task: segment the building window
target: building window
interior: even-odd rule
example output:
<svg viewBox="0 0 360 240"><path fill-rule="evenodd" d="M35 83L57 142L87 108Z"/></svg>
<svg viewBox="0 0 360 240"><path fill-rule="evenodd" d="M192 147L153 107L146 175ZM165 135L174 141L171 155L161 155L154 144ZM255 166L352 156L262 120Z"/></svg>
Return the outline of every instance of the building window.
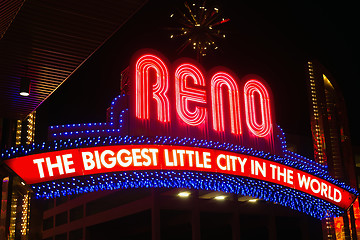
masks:
<svg viewBox="0 0 360 240"><path fill-rule="evenodd" d="M70 222L80 219L83 217L83 205L70 209Z"/></svg>
<svg viewBox="0 0 360 240"><path fill-rule="evenodd" d="M60 225L65 224L67 223L67 219L68 215L67 212L62 212L64 213L57 214L55 217L55 226L59 226Z"/></svg>

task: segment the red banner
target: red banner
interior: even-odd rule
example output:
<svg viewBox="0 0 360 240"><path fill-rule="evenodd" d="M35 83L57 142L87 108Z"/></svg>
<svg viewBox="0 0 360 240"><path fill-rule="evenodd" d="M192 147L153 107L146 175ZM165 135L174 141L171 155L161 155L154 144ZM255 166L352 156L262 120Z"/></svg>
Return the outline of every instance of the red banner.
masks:
<svg viewBox="0 0 360 240"><path fill-rule="evenodd" d="M214 172L252 178L270 182L281 185L301 191L322 199L343 208L348 208L356 196L327 181L313 175L279 163L247 155L219 150L189 147L158 145L119 145L117 146L111 146L84 148L64 150L37 154L6 160L5 163L27 183L32 184L66 178L94 174L112 172L147 170L184 170L206 172Z"/></svg>

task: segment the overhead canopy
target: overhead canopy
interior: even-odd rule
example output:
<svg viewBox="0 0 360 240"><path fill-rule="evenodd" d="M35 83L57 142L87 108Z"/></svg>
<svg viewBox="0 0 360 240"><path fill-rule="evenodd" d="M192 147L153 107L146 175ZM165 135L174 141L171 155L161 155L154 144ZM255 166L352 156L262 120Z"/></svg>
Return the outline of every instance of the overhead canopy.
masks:
<svg viewBox="0 0 360 240"><path fill-rule="evenodd" d="M48 1L40 0L33 0L23 1L10 0L0 3L0 117L19 119L23 118L33 111L53 92L115 32L145 4L147 0L108 0L98 1L94 0L78 1L64 0L60 1L52 0ZM22 78L29 78L31 82L30 96L24 97L19 95L20 82Z"/></svg>

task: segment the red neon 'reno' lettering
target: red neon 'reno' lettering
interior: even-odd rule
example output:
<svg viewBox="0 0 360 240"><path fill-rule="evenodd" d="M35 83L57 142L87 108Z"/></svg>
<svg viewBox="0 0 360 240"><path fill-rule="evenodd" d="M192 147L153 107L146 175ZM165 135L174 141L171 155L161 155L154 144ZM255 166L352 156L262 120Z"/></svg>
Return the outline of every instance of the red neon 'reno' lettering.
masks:
<svg viewBox="0 0 360 240"><path fill-rule="evenodd" d="M155 70L156 74L156 83L152 87L152 97L156 100L157 106L157 119L161 122L170 122L170 117L169 100L166 94L168 90L168 80L169 76L167 68L164 62L159 58L153 55L147 54L149 55L144 55L139 58L136 63L136 72L135 77L136 91L135 96L136 100L136 117L142 119L150 119L149 110L149 73L150 69Z"/></svg>
<svg viewBox="0 0 360 240"><path fill-rule="evenodd" d="M191 64L182 64L176 69L175 74L175 81L176 103L176 109L179 117L187 124L193 126L197 126L201 124L205 121L206 115L206 107L195 106L192 111L189 107L190 102L206 104L206 94L205 90L194 88L188 86L188 81L192 78L193 84L201 86L205 86L205 80L200 70Z"/></svg>
<svg viewBox="0 0 360 240"><path fill-rule="evenodd" d="M232 76L224 72L218 72L212 77L211 82L211 87L212 109L213 127L215 131L224 132L225 130L224 112L223 95L222 88L226 85L228 92L230 113L231 127L231 131L233 134L240 135L242 132L241 128L240 109L240 103L238 86Z"/></svg>
<svg viewBox="0 0 360 240"><path fill-rule="evenodd" d="M270 133L272 128L272 124L270 104L269 94L268 94L267 90L263 84L256 80L252 79L247 82L244 87L245 108L246 116L246 121L248 128L253 135L260 137L266 137ZM260 118L257 114L256 108L258 107L255 103L255 98L259 96L260 114ZM258 119L262 119L259 124Z"/></svg>

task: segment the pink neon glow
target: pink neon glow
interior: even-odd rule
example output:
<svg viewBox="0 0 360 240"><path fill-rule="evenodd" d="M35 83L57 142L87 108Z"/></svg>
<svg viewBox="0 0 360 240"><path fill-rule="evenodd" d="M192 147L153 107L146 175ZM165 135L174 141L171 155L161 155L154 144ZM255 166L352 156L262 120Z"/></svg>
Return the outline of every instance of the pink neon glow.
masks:
<svg viewBox="0 0 360 240"><path fill-rule="evenodd" d="M238 87L236 82L230 74L223 72L218 72L212 77L211 82L212 113L213 123L213 127L215 131L224 132L225 130L223 94L222 87L226 86L228 91L229 105L231 125L231 131L233 134L240 135L242 132L241 128L240 109L240 99Z"/></svg>
<svg viewBox="0 0 360 240"><path fill-rule="evenodd" d="M150 69L155 70L156 74L156 83L152 87L152 97L156 100L157 106L157 119L161 122L170 122L170 117L169 100L166 94L168 90L168 79L169 77L168 70L165 64L161 59L156 56L149 54L141 56L137 61L136 64L135 85L136 83L136 101L136 117L142 119L150 119L149 110L149 73Z"/></svg>
<svg viewBox="0 0 360 240"><path fill-rule="evenodd" d="M245 83L244 90L245 103L246 121L249 130L256 136L261 137L265 137L271 132L272 126L271 112L269 95L267 90L265 86L260 82L256 80L252 79ZM259 106L255 106L255 97L260 97L260 111L261 115L260 117L261 121L260 123L256 120L260 118L256 115L257 113L256 108Z"/></svg>
<svg viewBox="0 0 360 240"><path fill-rule="evenodd" d="M205 86L205 80L202 73L198 68L191 64L185 64L180 65L176 70L175 75L176 109L179 117L187 124L193 126L197 126L201 124L205 121L206 115L206 107L195 106L195 109L192 111L189 107L189 103L192 102L206 104L206 94L205 90L189 87L188 81L192 78L193 84L201 86Z"/></svg>

